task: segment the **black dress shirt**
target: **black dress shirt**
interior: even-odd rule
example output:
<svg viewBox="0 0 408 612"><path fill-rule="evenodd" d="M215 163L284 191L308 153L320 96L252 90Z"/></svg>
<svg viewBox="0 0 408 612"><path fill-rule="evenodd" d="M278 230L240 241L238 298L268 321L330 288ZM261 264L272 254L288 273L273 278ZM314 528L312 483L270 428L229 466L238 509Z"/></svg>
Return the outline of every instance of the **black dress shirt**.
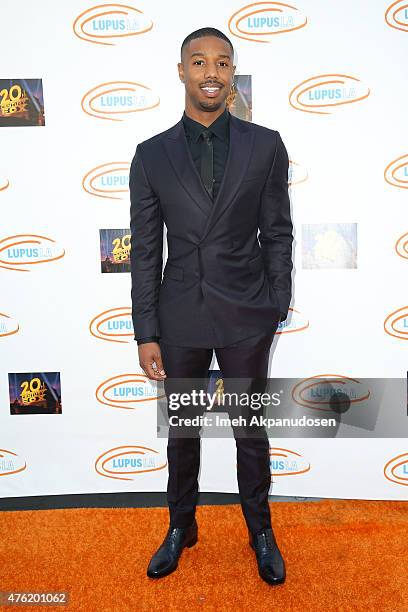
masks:
<svg viewBox="0 0 408 612"><path fill-rule="evenodd" d="M201 165L201 145L200 136L204 129L212 132L213 154L213 199L214 201L218 193L223 176L227 159L229 147L229 125L230 113L226 108L223 113L209 126L205 126L189 117L184 111L182 121L192 158L199 174ZM151 336L137 340L137 345L148 342L158 342L158 336ZM286 318L286 314L281 316ZM281 318L281 321L285 319Z"/></svg>
<svg viewBox="0 0 408 612"><path fill-rule="evenodd" d="M211 125L207 127L187 116L184 111L182 120L187 140L193 161L200 175L201 159L201 142L200 135L205 130L212 132L213 156L213 201L216 198L224 173L229 147L229 121L230 113L226 108L224 111Z"/></svg>

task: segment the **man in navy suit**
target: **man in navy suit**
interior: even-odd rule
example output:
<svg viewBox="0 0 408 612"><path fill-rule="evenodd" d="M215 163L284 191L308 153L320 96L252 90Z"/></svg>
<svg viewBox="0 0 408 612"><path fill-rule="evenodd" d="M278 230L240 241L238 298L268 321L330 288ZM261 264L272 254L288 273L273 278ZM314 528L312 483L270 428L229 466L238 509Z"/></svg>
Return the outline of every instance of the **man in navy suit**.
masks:
<svg viewBox="0 0 408 612"><path fill-rule="evenodd" d="M214 349L223 377L266 380L270 347L279 322L286 318L291 298L292 244L292 225L288 192L288 155L279 132L236 118L227 108L234 95L234 51L230 40L216 28L203 28L192 33L183 41L178 72L185 89L185 109L181 120L169 129L137 145L130 172L132 312L140 366L150 379L165 382L166 394L174 377L206 379ZM268 497L271 480L268 436L262 426L255 437L234 434L237 448L237 475L242 509L248 530L250 544L255 552L260 576L269 584L279 584L285 581L285 565L272 529ZM188 437L178 437L170 426L167 450L169 474L167 492L170 522L165 539L150 561L147 572L149 577L158 578L176 570L183 547L196 544L198 528L195 517L200 459L200 439L198 431ZM163 223L167 228L168 256L162 279Z"/></svg>

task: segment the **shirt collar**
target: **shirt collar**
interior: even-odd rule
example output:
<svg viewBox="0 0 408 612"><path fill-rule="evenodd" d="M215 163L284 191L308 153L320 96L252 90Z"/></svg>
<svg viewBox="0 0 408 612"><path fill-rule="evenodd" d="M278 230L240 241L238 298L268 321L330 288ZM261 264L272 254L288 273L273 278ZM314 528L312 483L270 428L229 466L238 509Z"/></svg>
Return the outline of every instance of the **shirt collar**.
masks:
<svg viewBox="0 0 408 612"><path fill-rule="evenodd" d="M183 114L182 119L186 131L194 142L197 142L203 130L208 129L219 138L224 141L227 141L229 134L229 122L230 114L227 107L222 114L209 126L205 126L186 115L185 110Z"/></svg>

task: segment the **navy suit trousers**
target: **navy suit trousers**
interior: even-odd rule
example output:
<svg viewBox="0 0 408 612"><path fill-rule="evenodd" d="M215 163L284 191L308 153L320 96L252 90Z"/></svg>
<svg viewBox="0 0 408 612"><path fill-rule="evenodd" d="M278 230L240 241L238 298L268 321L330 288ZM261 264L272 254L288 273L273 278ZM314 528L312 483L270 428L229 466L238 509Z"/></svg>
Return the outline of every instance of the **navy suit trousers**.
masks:
<svg viewBox="0 0 408 612"><path fill-rule="evenodd" d="M265 392L270 349L277 326L270 333L253 336L221 348L202 348L171 345L159 340L164 368L167 376L164 382L166 397L176 389L171 378L194 378L194 389L198 380L202 380L202 388L207 390L208 374L214 349L223 378L252 380L257 392ZM260 531L271 526L271 521L268 497L271 481L269 449L269 442L265 427L256 428L255 435L242 435L242 430L232 427L237 449L237 477L242 511L248 528L254 535ZM196 428L196 434L188 437L180 436L179 428L170 426L167 449L168 469L167 497L171 526L187 527L194 521L199 488L198 481L200 462L200 428ZM201 408L200 415L206 410ZM256 412L262 414L262 409Z"/></svg>

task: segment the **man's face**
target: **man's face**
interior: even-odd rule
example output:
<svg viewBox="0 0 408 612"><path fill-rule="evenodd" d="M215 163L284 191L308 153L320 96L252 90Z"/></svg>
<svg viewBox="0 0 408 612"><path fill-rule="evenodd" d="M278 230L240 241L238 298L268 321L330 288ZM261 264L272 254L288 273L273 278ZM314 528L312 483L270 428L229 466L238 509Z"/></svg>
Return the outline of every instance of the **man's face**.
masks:
<svg viewBox="0 0 408 612"><path fill-rule="evenodd" d="M225 107L225 101L230 92L235 70L233 63L232 50L227 42L215 36L205 36L189 42L183 50L182 62L177 64L180 78L184 83L186 91L186 101L194 106L197 110L212 112Z"/></svg>

